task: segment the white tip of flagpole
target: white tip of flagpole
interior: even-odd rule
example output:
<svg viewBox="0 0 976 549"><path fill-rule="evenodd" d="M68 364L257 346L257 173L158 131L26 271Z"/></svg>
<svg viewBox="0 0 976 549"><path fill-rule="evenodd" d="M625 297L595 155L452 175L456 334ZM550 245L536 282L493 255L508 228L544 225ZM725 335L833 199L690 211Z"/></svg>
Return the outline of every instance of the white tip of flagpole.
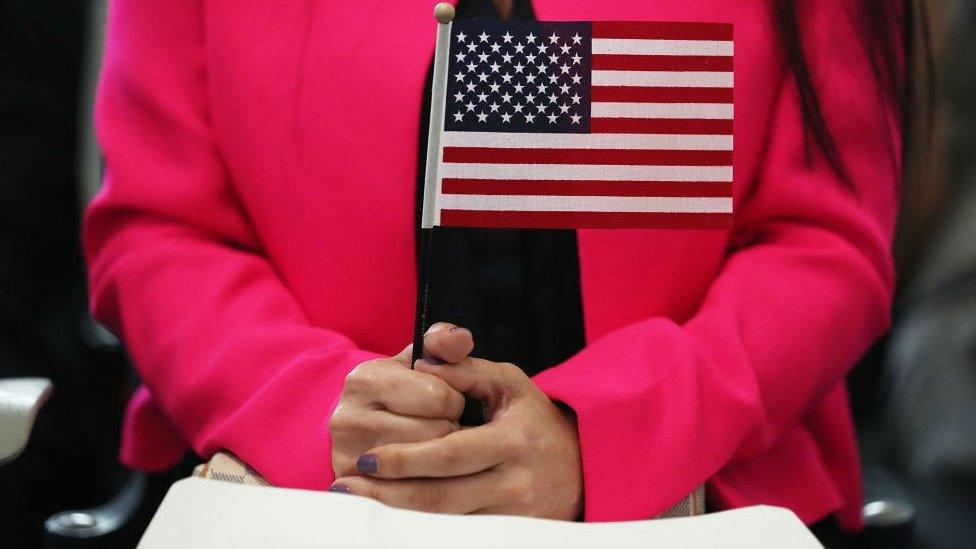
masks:
<svg viewBox="0 0 976 549"><path fill-rule="evenodd" d="M440 24L446 24L452 22L455 16L455 9L451 4L444 2L437 4L434 9L434 16Z"/></svg>

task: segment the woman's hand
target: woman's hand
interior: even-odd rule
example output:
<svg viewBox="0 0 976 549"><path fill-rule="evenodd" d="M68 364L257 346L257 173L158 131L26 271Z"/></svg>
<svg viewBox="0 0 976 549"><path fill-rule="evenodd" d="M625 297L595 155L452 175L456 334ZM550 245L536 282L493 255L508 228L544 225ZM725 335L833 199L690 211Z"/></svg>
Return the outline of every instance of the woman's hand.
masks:
<svg viewBox="0 0 976 549"><path fill-rule="evenodd" d="M481 399L486 407L488 422L483 426L455 431L443 437L419 442L378 444L362 457L360 472L367 475L338 478L332 490L367 496L394 506L434 512L512 514L571 520L580 516L582 508L582 477L575 415L551 402L518 367L513 365L468 358L455 365L438 365L419 360L415 370L443 379L455 390Z"/></svg>
<svg viewBox="0 0 976 549"><path fill-rule="evenodd" d="M376 446L394 443L417 442L440 438L458 430L458 420L464 408L464 396L436 375L409 369L412 350L412 344L399 354L388 359L379 359L360 364L347 377L338 403L328 423L332 438L332 463L336 477L357 474L356 460L367 450ZM429 329L424 339L425 356L448 362L457 362L465 358L473 348L471 332L446 323L437 323Z"/></svg>

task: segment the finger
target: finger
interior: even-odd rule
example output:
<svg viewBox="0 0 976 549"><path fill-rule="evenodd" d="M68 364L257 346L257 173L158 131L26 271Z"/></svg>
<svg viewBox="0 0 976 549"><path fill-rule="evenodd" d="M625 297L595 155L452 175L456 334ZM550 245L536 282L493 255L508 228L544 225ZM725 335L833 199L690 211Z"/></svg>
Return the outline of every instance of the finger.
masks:
<svg viewBox="0 0 976 549"><path fill-rule="evenodd" d="M433 375L408 369L400 363L387 359L370 361L359 366L346 377L344 391L357 401L365 405L376 405L396 414L429 418L441 418L458 420L464 408L464 396L443 380Z"/></svg>
<svg viewBox="0 0 976 549"><path fill-rule="evenodd" d="M455 324L444 322L436 322L428 328L424 335L424 339L426 340L427 335L446 330L449 331L457 326ZM409 365L412 358L413 343L410 343L399 353L391 358L403 363Z"/></svg>
<svg viewBox="0 0 976 549"><path fill-rule="evenodd" d="M492 424L453 432L444 437L413 443L396 443L376 447L358 459L357 466L360 472L377 478L396 479L464 476L484 471L502 463L510 457L512 444L507 443L512 435Z"/></svg>
<svg viewBox="0 0 976 549"><path fill-rule="evenodd" d="M394 507L428 512L458 514L465 514L475 512L495 503L499 498L496 494L497 474L493 470L473 475L440 479L390 480L351 476L337 479L329 490L333 492L348 493L371 498Z"/></svg>
<svg viewBox="0 0 976 549"><path fill-rule="evenodd" d="M434 358L447 363L456 363L462 361L472 352L474 345L473 336L471 332L465 328L444 323L441 329L427 333L424 338L424 357Z"/></svg>
<svg viewBox="0 0 976 549"><path fill-rule="evenodd" d="M424 350L423 357L434 358L443 362L454 363L461 361L472 352L474 344L472 333L468 330L450 323L438 322L429 328L424 337ZM413 344L411 344L393 358L398 361L409 365L412 357Z"/></svg>
<svg viewBox="0 0 976 549"><path fill-rule="evenodd" d="M358 475L357 462L364 453L377 446L401 443L413 443L445 437L459 428L457 423L444 419L430 419L402 416L382 410L360 409L354 413L341 410L330 419L330 432L332 436L332 455L334 471L339 475Z"/></svg>
<svg viewBox="0 0 976 549"><path fill-rule="evenodd" d="M347 448L360 454L376 446L403 443L414 443L441 438L459 430L458 424L451 420L439 418L423 418L400 415L383 410L369 410L359 409L354 411L339 410L330 420L330 431L334 445Z"/></svg>
<svg viewBox="0 0 976 549"><path fill-rule="evenodd" d="M497 408L504 399L514 397L531 383L528 377L516 366L506 363L497 363L475 358L468 358L457 364L449 365L437 365L422 361L416 362L414 371L431 374L443 380L458 392L483 400L492 408Z"/></svg>

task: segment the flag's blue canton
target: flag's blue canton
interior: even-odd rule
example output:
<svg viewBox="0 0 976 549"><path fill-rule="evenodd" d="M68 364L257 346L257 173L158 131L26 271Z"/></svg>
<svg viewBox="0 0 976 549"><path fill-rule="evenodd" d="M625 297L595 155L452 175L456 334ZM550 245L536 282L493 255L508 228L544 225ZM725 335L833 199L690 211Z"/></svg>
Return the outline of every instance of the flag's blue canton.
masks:
<svg viewBox="0 0 976 549"><path fill-rule="evenodd" d="M553 23L462 20L453 22L445 110L445 129L451 131L479 131L557 133L586 133L589 129L590 105L591 27L589 23Z"/></svg>

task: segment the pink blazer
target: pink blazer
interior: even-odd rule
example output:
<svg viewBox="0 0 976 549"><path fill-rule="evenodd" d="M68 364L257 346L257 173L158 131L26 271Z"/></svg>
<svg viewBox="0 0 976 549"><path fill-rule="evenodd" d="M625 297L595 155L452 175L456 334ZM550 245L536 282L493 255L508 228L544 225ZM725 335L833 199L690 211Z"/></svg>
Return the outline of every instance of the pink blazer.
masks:
<svg viewBox="0 0 976 549"><path fill-rule="evenodd" d="M94 314L123 338L145 384L130 401L121 458L135 469L158 470L172 466L188 448L205 457L220 449L231 450L277 485L324 490L333 479L327 422L347 372L365 360L399 351L411 339L414 287L413 201L421 94L435 35L430 0L383 2L180 0L113 0L97 105L97 130L107 163L105 187L86 213L84 239ZM857 450L843 380L849 368L888 325L894 280L890 249L897 198L900 146L897 118L879 105L868 65L843 2L804 3L802 18L824 109L856 188L852 192L816 154L808 165L799 100L765 2L726 0L533 0L540 20L658 20L734 22L735 28L735 226L731 231L581 230L579 244L587 348L534 380L550 397L571 406L578 414L588 521L651 518L707 480L710 503L721 508L763 503L792 507L808 523L837 512L847 528L857 528L860 484Z"/></svg>

